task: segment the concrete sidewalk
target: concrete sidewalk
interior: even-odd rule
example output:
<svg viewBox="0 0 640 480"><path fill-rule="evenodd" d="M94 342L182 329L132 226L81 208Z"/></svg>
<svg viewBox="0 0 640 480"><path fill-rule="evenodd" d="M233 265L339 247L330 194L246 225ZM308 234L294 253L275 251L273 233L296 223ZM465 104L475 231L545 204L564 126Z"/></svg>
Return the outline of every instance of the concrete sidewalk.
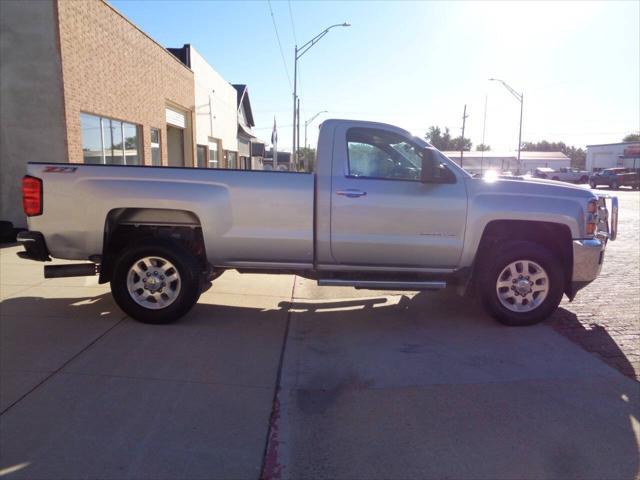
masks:
<svg viewBox="0 0 640 480"><path fill-rule="evenodd" d="M225 273L188 316L172 326L143 325L126 318L115 305L107 289L92 278L42 280L42 265L15 258L16 247L0 248L0 403L0 471L8 478L257 478L262 474L268 478L637 478L640 384L625 377L545 325L522 329L499 326L476 307L447 292L411 295L315 287L315 283L291 276L259 276Z"/></svg>
<svg viewBox="0 0 640 480"><path fill-rule="evenodd" d="M294 304L278 399L278 411L272 422L266 474L275 478L523 478L635 478L638 474L638 445L640 409L640 384L624 377L544 325L528 328L507 328L497 324L474 305L462 304L457 296L446 293L422 293L411 299L403 296L320 302L309 299ZM301 280L300 287L308 293L313 290ZM327 297L321 289L316 289L318 298Z"/></svg>

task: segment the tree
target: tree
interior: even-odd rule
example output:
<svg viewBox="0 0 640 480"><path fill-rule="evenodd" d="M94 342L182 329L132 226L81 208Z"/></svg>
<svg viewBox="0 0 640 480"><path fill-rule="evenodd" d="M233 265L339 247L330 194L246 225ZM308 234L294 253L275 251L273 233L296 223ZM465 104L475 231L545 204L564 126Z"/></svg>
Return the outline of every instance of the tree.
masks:
<svg viewBox="0 0 640 480"><path fill-rule="evenodd" d="M470 151L472 146L472 143L470 139L466 138L463 139L461 135L458 137L454 138L451 143L451 148L447 149L449 150L453 150L460 151L458 150Z"/></svg>
<svg viewBox="0 0 640 480"><path fill-rule="evenodd" d="M316 148L308 148L304 147L299 149L299 157L301 164L306 167L305 171L314 172L315 170Z"/></svg>
<svg viewBox="0 0 640 480"><path fill-rule="evenodd" d="M539 142L524 142L521 149L523 151L559 151L563 153L571 159L571 167L578 168L584 169L586 162L586 152L581 148L577 148L573 146L568 146L563 142L549 142L544 140Z"/></svg>
<svg viewBox="0 0 640 480"><path fill-rule="evenodd" d="M425 139L432 145L439 150L445 151L460 150L462 145L464 148L462 149L467 151L471 150L472 144L471 140L467 138L462 139L461 136L452 139L449 127L445 127L444 132L437 126L431 126L425 135Z"/></svg>
<svg viewBox="0 0 640 480"><path fill-rule="evenodd" d="M490 145L486 145L481 143L476 146L476 151L490 151L491 149Z"/></svg>
<svg viewBox="0 0 640 480"><path fill-rule="evenodd" d="M638 133L632 133L625 136L622 141L625 142L639 142L640 140L640 132L636 132Z"/></svg>
<svg viewBox="0 0 640 480"><path fill-rule="evenodd" d="M434 147L440 150L448 150L451 143L451 137L450 132L448 127L445 127L444 135L440 128L436 126L431 126L428 131L425 135L425 139Z"/></svg>

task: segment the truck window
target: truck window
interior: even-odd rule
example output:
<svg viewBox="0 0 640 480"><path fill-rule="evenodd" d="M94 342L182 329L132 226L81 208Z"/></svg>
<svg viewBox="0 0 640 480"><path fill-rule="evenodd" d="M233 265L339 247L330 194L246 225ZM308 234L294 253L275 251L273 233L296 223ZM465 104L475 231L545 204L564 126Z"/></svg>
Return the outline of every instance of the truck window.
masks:
<svg viewBox="0 0 640 480"><path fill-rule="evenodd" d="M363 128L351 128L347 134L348 166L348 175L355 177L419 181L422 161L421 149L411 143L404 137L395 133L382 130Z"/></svg>

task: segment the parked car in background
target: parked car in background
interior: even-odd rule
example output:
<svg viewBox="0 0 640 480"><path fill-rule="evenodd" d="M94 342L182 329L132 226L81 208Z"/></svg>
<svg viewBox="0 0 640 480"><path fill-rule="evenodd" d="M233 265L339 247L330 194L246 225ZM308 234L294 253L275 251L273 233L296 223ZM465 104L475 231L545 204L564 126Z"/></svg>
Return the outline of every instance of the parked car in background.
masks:
<svg viewBox="0 0 640 480"><path fill-rule="evenodd" d="M533 175L534 177L539 178L548 179L573 183L587 183L589 179L589 172L573 168L563 167L557 170L546 167L539 167L534 170Z"/></svg>
<svg viewBox="0 0 640 480"><path fill-rule="evenodd" d="M637 190L640 186L640 174L638 170L620 167L607 169L592 174L588 181L591 188L595 188L603 185L613 189L618 189L619 187L626 186Z"/></svg>

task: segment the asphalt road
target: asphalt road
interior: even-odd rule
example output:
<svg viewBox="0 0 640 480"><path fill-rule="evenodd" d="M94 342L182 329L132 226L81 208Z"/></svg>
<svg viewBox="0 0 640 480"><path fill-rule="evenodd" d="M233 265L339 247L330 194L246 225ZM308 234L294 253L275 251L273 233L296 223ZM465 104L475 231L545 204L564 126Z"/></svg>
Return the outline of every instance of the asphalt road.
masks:
<svg viewBox="0 0 640 480"><path fill-rule="evenodd" d="M555 319L531 328L506 328L486 316L475 303L464 301L449 291L411 295L317 287L313 282L290 276L223 275L183 321L169 326L145 326L126 318L94 278L42 280L40 265L15 258L16 247L0 248L0 474L9 478L317 478L524 478L639 478L640 384L624 375L556 328ZM576 317L611 322L612 312L606 309L606 318L582 303ZM640 261L621 249L634 269ZM621 211L621 223L626 222L631 208ZM606 260L617 262L613 247ZM570 313L575 303L562 306Z"/></svg>

